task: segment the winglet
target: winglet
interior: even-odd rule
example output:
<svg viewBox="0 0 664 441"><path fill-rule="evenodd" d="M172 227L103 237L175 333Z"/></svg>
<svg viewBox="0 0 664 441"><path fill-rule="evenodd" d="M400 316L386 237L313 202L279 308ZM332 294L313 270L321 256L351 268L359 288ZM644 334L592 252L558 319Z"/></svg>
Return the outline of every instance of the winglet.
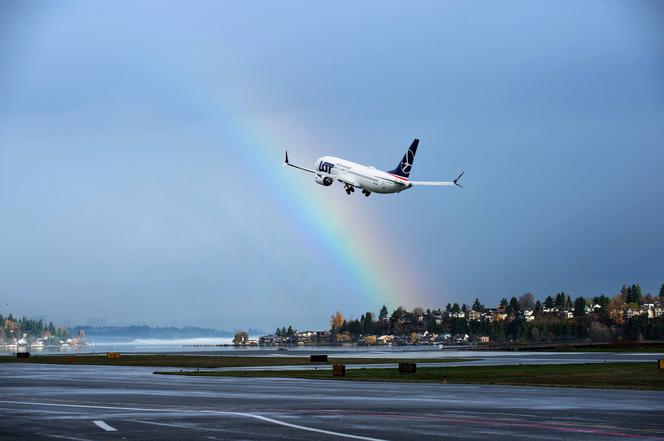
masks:
<svg viewBox="0 0 664 441"><path fill-rule="evenodd" d="M462 171L458 177L452 181L457 186L461 188L463 188L463 186L458 183L458 181L462 176L465 172L466 171Z"/></svg>
<svg viewBox="0 0 664 441"><path fill-rule="evenodd" d="M282 167L289 164L289 162L287 150L285 152L285 160L283 164L282 163Z"/></svg>

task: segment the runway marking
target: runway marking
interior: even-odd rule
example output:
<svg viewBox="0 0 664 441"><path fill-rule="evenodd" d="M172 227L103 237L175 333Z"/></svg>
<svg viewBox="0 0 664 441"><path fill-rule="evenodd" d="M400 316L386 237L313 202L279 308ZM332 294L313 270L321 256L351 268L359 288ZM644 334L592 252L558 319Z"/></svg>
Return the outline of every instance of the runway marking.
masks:
<svg viewBox="0 0 664 441"><path fill-rule="evenodd" d="M51 410L47 410L25 409L21 409L5 407L0 407L0 411L4 410L13 411L18 411L30 413L48 413L59 414L72 415L72 413L71 412L67 412Z"/></svg>
<svg viewBox="0 0 664 441"><path fill-rule="evenodd" d="M137 423L160 426L176 428L182 428L192 430L206 431L221 432L228 434L233 434L252 435L259 438L261 434L253 432L232 430L228 429L212 428L188 425L184 424L162 423L163 422L150 421L138 419L130 420L131 421ZM282 438L291 440L294 439L292 435L287 436L283 436L276 434L271 434L269 438ZM206 437L212 439L219 439L214 437Z"/></svg>
<svg viewBox="0 0 664 441"><path fill-rule="evenodd" d="M563 422L541 423L532 423L524 422L514 419L493 419L470 417L450 417L442 415L429 414L423 415L400 415L399 418L409 420L433 420L444 421L458 424L463 423L489 426L504 427L524 427L544 430L551 429L565 432L584 433L621 437L633 438L664 439L658 436L621 432L619 428L611 428L617 430L606 430L601 427L593 426L571 426ZM395 414L391 412L363 412L364 415L385 416L394 416Z"/></svg>
<svg viewBox="0 0 664 441"><path fill-rule="evenodd" d="M93 440L82 438L73 437L69 436L61 435L49 434L37 433L37 435L61 439L64 439L76 441L93 441Z"/></svg>
<svg viewBox="0 0 664 441"><path fill-rule="evenodd" d="M381 439L325 430L289 423L263 416L255 414L240 412L217 411L209 410L188 410L173 408L164 408L160 409L150 408L142 408L111 406L88 405L72 404L48 403L0 400L0 403L26 405L82 408L120 410L156 412L184 412L202 413L223 415L240 416L257 419L274 424L301 430L353 439L369 441L386 441Z"/></svg>
<svg viewBox="0 0 664 441"><path fill-rule="evenodd" d="M591 426L587 425L583 426L578 423L574 426L564 421L541 421L536 424L524 422L523 420L514 418L489 419L484 416L477 417L461 415L455 416L428 413L417 415L405 415L399 412L375 411L347 411L335 409L329 410L296 411L300 413L320 414L329 412L337 414L344 413L352 416L357 415L368 416L391 417L404 420L425 421L443 421L460 424L465 423L481 426L516 427L538 428L543 430L550 429L566 432L588 433L620 437L653 439L664 440L664 437L653 435L653 433L664 433L653 429L628 429L635 432L644 432L648 435L642 435L638 433L631 433L621 432L622 428L615 426L595 424ZM509 414L494 413L499 415L514 416ZM533 415L520 415L531 418Z"/></svg>
<svg viewBox="0 0 664 441"><path fill-rule="evenodd" d="M385 441L375 438L367 437L336 432L313 428L289 423L277 420L259 415L247 413L231 412L223 412L227 413L254 418L275 424L297 429L302 430L342 437L370 441Z"/></svg>
<svg viewBox="0 0 664 441"><path fill-rule="evenodd" d="M117 431L117 429L109 425L103 421L101 420L96 420L92 422L102 429L109 432L116 431Z"/></svg>

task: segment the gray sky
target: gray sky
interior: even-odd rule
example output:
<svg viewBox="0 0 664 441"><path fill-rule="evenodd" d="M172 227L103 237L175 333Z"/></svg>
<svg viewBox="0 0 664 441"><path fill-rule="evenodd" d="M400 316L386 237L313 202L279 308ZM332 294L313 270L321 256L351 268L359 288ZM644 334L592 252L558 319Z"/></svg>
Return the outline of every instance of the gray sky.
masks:
<svg viewBox="0 0 664 441"><path fill-rule="evenodd" d="M227 2L34 2L17 1L0 4L0 288L1 312L46 316L60 322L210 326L222 328L324 327L335 309L355 316L383 305L438 307L479 297L487 304L531 290L538 298L563 290L573 295L615 294L623 283L640 282L645 291L656 292L664 279L664 7L657 1L519 2L255 2L250 5ZM464 190L423 188L396 195L346 196L341 186L318 187L308 174L280 168L286 146L292 159L306 165L327 153L386 169L394 167L414 137L422 139L411 177L420 180L449 179L465 169Z"/></svg>

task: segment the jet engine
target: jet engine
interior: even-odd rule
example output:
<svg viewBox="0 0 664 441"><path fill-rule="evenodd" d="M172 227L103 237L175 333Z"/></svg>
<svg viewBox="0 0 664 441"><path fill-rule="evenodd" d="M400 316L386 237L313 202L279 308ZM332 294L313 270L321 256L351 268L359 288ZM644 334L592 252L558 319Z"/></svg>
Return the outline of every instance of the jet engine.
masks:
<svg viewBox="0 0 664 441"><path fill-rule="evenodd" d="M316 175L315 178L315 182L321 185L325 186L329 186L333 183L333 179L329 177L323 177L319 175Z"/></svg>

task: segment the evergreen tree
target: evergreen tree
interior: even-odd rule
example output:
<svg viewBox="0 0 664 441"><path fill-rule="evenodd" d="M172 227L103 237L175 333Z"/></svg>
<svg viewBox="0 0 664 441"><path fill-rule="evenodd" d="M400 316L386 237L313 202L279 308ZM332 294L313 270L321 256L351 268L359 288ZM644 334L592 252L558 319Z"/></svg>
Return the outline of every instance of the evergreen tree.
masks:
<svg viewBox="0 0 664 441"><path fill-rule="evenodd" d="M495 322L494 324L493 339L498 342L504 342L505 340L505 330L503 322L502 321L500 322Z"/></svg>
<svg viewBox="0 0 664 441"><path fill-rule="evenodd" d="M659 297L662 299L664 299L664 283L663 283L660 288L659 293Z"/></svg>
<svg viewBox="0 0 664 441"><path fill-rule="evenodd" d="M576 317L580 317L584 315L585 315L585 309L586 303L584 298L582 297L577 297L574 303L574 316Z"/></svg>
<svg viewBox="0 0 664 441"><path fill-rule="evenodd" d="M534 307L534 311L533 311L535 316L538 317L543 313L543 308L541 302L538 300L537 300ZM537 339L539 339L539 332L538 330Z"/></svg>
<svg viewBox="0 0 664 441"><path fill-rule="evenodd" d="M560 310L564 309L565 305L566 295L562 292L561 292L556 295L555 302L555 307L559 310Z"/></svg>
<svg viewBox="0 0 664 441"><path fill-rule="evenodd" d="M632 303L633 301L633 297L632 288L631 286L627 286L626 289L624 299L625 299L625 303Z"/></svg>
<svg viewBox="0 0 664 441"><path fill-rule="evenodd" d="M454 303L452 307L452 312L456 314L457 314L461 311L460 307L458 303Z"/></svg>
<svg viewBox="0 0 664 441"><path fill-rule="evenodd" d="M371 312L367 312L364 319L364 335L372 335L374 334L373 327L373 317Z"/></svg>
<svg viewBox="0 0 664 441"><path fill-rule="evenodd" d="M359 320L355 319L357 320L351 320L348 324L348 332L354 337L358 337L360 333L362 328L361 327Z"/></svg>
<svg viewBox="0 0 664 441"><path fill-rule="evenodd" d="M391 321L396 322L400 322L406 318L407 312L403 306L399 306L398 308L394 310L391 316Z"/></svg>
<svg viewBox="0 0 664 441"><path fill-rule="evenodd" d="M506 308L506 313L511 316L515 316L516 315L521 311L521 307L519 301L516 297L512 297L510 300L509 304Z"/></svg>
<svg viewBox="0 0 664 441"><path fill-rule="evenodd" d="M606 307L609 303L610 299L606 296L605 295L601 295L593 298L593 305L599 305L602 307Z"/></svg>
<svg viewBox="0 0 664 441"><path fill-rule="evenodd" d="M452 318L450 321L450 333L454 335L462 335L467 333L467 321L463 318Z"/></svg>
<svg viewBox="0 0 664 441"><path fill-rule="evenodd" d="M508 302L506 298L502 298L500 301L499 306L500 308L504 309L508 306Z"/></svg>
<svg viewBox="0 0 664 441"><path fill-rule="evenodd" d="M549 295L548 295L545 300L544 305L545 308L550 309L554 307L554 302L553 298Z"/></svg>
<svg viewBox="0 0 664 441"><path fill-rule="evenodd" d="M385 304L384 304L380 310L379 315L379 320L385 320L388 316L388 310Z"/></svg>
<svg viewBox="0 0 664 441"><path fill-rule="evenodd" d="M447 313L451 313L452 311L452 307L450 303L449 302L446 306L446 311Z"/></svg>
<svg viewBox="0 0 664 441"><path fill-rule="evenodd" d="M643 296L641 293L641 287L642 286L637 283L636 285L632 285L632 301L627 303L636 303L640 305L641 304L643 300Z"/></svg>
<svg viewBox="0 0 664 441"><path fill-rule="evenodd" d="M485 308L483 304L482 305L477 297L475 300L475 301L472 306L472 310L479 312L484 312ZM663 284L663 288L664 290L664 286Z"/></svg>
<svg viewBox="0 0 664 441"><path fill-rule="evenodd" d="M632 286L630 286L626 287L624 299L625 299L625 303L633 303L634 301L634 297L633 290Z"/></svg>

